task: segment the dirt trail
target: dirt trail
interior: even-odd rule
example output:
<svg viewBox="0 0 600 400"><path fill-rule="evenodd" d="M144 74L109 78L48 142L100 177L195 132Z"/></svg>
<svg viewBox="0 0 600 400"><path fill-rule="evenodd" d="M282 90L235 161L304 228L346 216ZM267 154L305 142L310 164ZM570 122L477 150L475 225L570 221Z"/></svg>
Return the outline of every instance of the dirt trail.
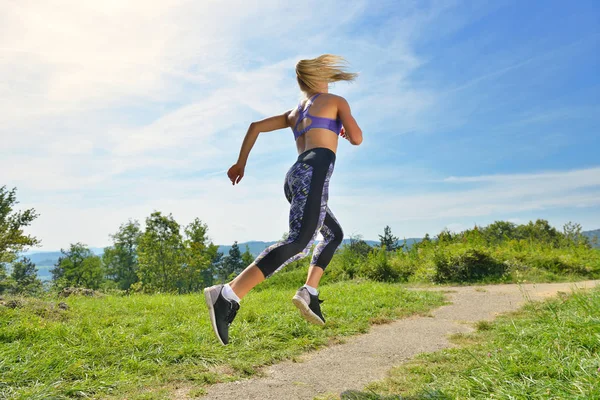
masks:
<svg viewBox="0 0 600 400"><path fill-rule="evenodd" d="M269 367L266 371L266 377L256 378L229 383L217 384L209 387L208 392L202 399L274 399L278 400L297 399L310 399L325 393L339 393L351 389L360 390L370 382L384 378L388 370L423 352L430 352L449 347L448 334L472 331L471 323L481 320L492 320L497 314L518 309L527 299L540 300L555 295L560 291L569 293L574 287L587 288L600 284L598 280L572 283L531 284L521 285L498 285L436 288L427 290L449 290L447 299L453 303L431 311L432 317L410 317L385 325L373 326L368 333L350 338L345 343L309 353L299 359L303 362L286 361ZM176 398L185 399L185 394L180 392Z"/></svg>

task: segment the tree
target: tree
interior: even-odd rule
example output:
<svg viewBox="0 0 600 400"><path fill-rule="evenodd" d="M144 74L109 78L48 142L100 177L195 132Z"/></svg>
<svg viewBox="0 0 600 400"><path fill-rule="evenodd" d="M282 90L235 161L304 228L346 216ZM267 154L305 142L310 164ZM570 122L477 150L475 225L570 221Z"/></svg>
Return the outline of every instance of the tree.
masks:
<svg viewBox="0 0 600 400"><path fill-rule="evenodd" d="M9 289L14 286L14 282L11 277L7 274L6 268L4 264L0 264L0 294L2 294Z"/></svg>
<svg viewBox="0 0 600 400"><path fill-rule="evenodd" d="M244 268L251 264L254 260L255 259L254 255L250 252L249 247L246 243L245 250L245 252L241 255L243 267L241 268Z"/></svg>
<svg viewBox="0 0 600 400"><path fill-rule="evenodd" d="M517 226L513 223L506 221L495 221L495 222L480 230L485 238L488 242L496 244L506 240L514 239L515 235Z"/></svg>
<svg viewBox="0 0 600 400"><path fill-rule="evenodd" d="M217 246L214 246L210 241L207 235L208 227L199 219L197 218L185 228L185 233L186 237L184 243L186 254L186 259L183 273L184 291L189 292L198 291L206 286L212 285L213 278L212 261L215 255Z"/></svg>
<svg viewBox="0 0 600 400"><path fill-rule="evenodd" d="M221 276L223 280L232 278L233 275L237 275L242 271L244 267L242 258L240 250L236 240L230 249L228 256L224 257L222 270L221 272Z"/></svg>
<svg viewBox="0 0 600 400"><path fill-rule="evenodd" d="M105 248L102 258L106 271L107 278L117 283L118 287L123 290L127 290L139 279L137 275L138 264L137 249L142 232L138 221L130 221L121 225L116 233L110 236L113 242L113 246Z"/></svg>
<svg viewBox="0 0 600 400"><path fill-rule="evenodd" d="M209 284L205 279L205 284L208 286L212 285L215 277L221 279L222 283L225 279L227 277L223 278L223 272L224 256L223 252L218 252L218 246L214 245L214 252L211 259L211 266L213 282Z"/></svg>
<svg viewBox="0 0 600 400"><path fill-rule="evenodd" d="M540 242L554 246L558 246L562 238L561 233L551 226L547 220L539 219L534 222L530 221L527 225L519 225L515 231L515 236L520 239L529 240L535 242Z"/></svg>
<svg viewBox="0 0 600 400"><path fill-rule="evenodd" d="M39 240L32 236L23 234L23 228L30 225L38 216L34 209L16 212L13 208L18 202L16 199L16 187L9 191L2 185L0 188L0 294L9 285L7 271L6 267L17 259L19 253L26 250L29 247L39 245Z"/></svg>
<svg viewBox="0 0 600 400"><path fill-rule="evenodd" d="M448 228L444 228L437 236L437 242L438 244L451 243L455 241L459 236L456 234L451 232Z"/></svg>
<svg viewBox="0 0 600 400"><path fill-rule="evenodd" d="M564 240L567 246L581 246L590 247L590 241L582 232L582 228L579 223L567 222L563 227L563 232Z"/></svg>
<svg viewBox="0 0 600 400"><path fill-rule="evenodd" d="M214 284L216 275L223 257L223 253L218 251L219 246L214 244L211 242L208 246L205 253L209 261L208 267L201 272L203 285L205 287L211 286Z"/></svg>
<svg viewBox="0 0 600 400"><path fill-rule="evenodd" d="M353 253L363 257L367 256L373 248L366 242L362 238L362 236L357 234L358 235L351 235L349 244L349 248Z"/></svg>
<svg viewBox="0 0 600 400"><path fill-rule="evenodd" d="M12 264L12 272L11 276L14 282L14 286L12 289L12 293L19 294L34 295L42 291L42 282L37 276L37 269L34 263L28 258L24 258Z"/></svg>
<svg viewBox="0 0 600 400"><path fill-rule="evenodd" d="M62 256L58 260L51 272L53 277L52 279L55 287L60 288L71 286L94 289L98 289L104 280L104 270L102 267L101 259L82 243L71 244L68 250L61 249Z"/></svg>
<svg viewBox="0 0 600 400"><path fill-rule="evenodd" d="M138 274L143 290L147 292L159 291L164 292L171 292L178 291L183 285L183 266L185 259L185 252L179 224L173 218L171 214L164 216L159 212L154 212L146 220L146 228L139 241L138 250Z"/></svg>
<svg viewBox="0 0 600 400"><path fill-rule="evenodd" d="M393 251L400 247L398 244L399 238L392 235L391 229L388 225L384 229L384 235L379 235L380 240L380 244L383 248L384 245L387 251Z"/></svg>

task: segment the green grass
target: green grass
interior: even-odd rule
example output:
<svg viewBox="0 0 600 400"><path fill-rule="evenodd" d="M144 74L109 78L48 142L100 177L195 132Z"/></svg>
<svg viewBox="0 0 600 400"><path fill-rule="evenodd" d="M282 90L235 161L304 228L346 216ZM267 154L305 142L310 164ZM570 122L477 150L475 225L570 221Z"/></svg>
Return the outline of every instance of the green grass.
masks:
<svg viewBox="0 0 600 400"><path fill-rule="evenodd" d="M0 398L15 399L115 398L142 399L171 398L173 388L179 385L191 386L194 392L200 394L206 385L259 373L260 367L285 359L292 359L304 352L338 341L343 337L367 331L371 323L380 323L415 313L423 313L443 303L442 293L406 291L397 285L371 282L348 281L322 286L321 293L327 324L324 328L309 324L300 317L290 300L296 289L269 288L252 293L242 301L242 307L230 331L230 346L220 346L212 332L202 294L180 295L135 295L124 297L109 295L100 298L70 297L63 300L70 306L67 311L50 306L59 300L26 298L24 307L12 309L0 306Z"/></svg>
<svg viewBox="0 0 600 400"><path fill-rule="evenodd" d="M476 324L477 332L455 335L453 339L460 347L421 355L412 361L391 371L389 377L382 381L371 384L364 393L345 393L341 399L385 400L398 399L491 399L600 399L600 288L588 292L580 291L541 303L531 303L518 312L501 316L494 323L484 322Z"/></svg>

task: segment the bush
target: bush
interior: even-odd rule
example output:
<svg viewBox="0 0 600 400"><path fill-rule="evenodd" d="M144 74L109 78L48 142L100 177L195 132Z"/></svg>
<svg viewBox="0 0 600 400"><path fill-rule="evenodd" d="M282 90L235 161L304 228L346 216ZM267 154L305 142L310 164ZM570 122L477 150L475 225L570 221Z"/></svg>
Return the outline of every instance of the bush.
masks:
<svg viewBox="0 0 600 400"><path fill-rule="evenodd" d="M411 259L410 253L405 252L401 250L396 252L394 256L390 257L389 262L391 266L396 272L398 275L398 280L402 282L406 282L410 280L414 275L419 265L418 260Z"/></svg>
<svg viewBox="0 0 600 400"><path fill-rule="evenodd" d="M388 259L388 256L385 248L376 248L368 254L364 270L364 276L375 281L390 282L395 282L399 280L400 274L392 266Z"/></svg>
<svg viewBox="0 0 600 400"><path fill-rule="evenodd" d="M448 246L437 249L434 254L433 259L436 268L436 272L433 278L435 282L439 283L454 282L472 282L489 278L496 280L502 277L506 270L507 266L503 263L496 260L487 253L480 249Z"/></svg>
<svg viewBox="0 0 600 400"><path fill-rule="evenodd" d="M542 269L558 274L563 274L568 273L570 268L566 264L561 261L559 257L551 255L536 254L531 256L527 262L529 266L535 268Z"/></svg>

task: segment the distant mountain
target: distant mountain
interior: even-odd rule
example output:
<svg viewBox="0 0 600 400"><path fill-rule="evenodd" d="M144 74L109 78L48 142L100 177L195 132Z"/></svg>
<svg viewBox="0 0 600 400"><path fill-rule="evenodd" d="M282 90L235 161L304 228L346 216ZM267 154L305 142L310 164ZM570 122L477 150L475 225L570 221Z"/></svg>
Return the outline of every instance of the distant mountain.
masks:
<svg viewBox="0 0 600 400"><path fill-rule="evenodd" d="M581 233L590 239L590 242L592 242L594 238L596 239L594 244L592 245L596 248L600 248L600 229L595 229L597 230L586 231Z"/></svg>
<svg viewBox="0 0 600 400"><path fill-rule="evenodd" d="M270 242L256 241L251 241L249 242L238 243L241 252L244 252L247 244L251 254L258 256L264 249L278 242L274 241ZM232 246L230 245L219 245L218 251L224 253L222 254L227 255ZM417 242L419 242L423 239L417 238L407 238L406 240L408 248ZM364 241L371 246L379 245L380 241L366 240ZM342 244L350 244L350 239L344 239ZM404 239L399 240L399 244L403 244Z"/></svg>
<svg viewBox="0 0 600 400"><path fill-rule="evenodd" d="M25 252L21 255L28 257L32 260L37 259L41 259L47 255L51 258L57 257L61 255L61 251L41 251L33 250L31 251ZM104 251L104 248L93 247L88 248L96 255L102 255Z"/></svg>
<svg viewBox="0 0 600 400"><path fill-rule="evenodd" d="M267 242L259 241L250 241L248 242L238 243L239 248L242 253L246 250L246 244L249 248L250 253L256 256L262 252L266 248L271 245L276 243L276 241ZM227 255L232 246L230 245L219 245L218 251L226 255Z"/></svg>

